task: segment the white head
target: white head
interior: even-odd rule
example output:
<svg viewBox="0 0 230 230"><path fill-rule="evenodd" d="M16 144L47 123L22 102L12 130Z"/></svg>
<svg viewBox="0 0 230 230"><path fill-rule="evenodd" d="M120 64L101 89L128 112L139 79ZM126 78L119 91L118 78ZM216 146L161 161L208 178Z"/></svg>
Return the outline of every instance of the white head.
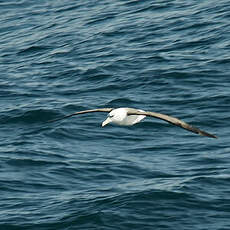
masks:
<svg viewBox="0 0 230 230"><path fill-rule="evenodd" d="M107 119L102 123L102 127L110 123L114 123L119 125L123 125L124 121L127 117L127 110L124 108L117 108L119 109L115 109L111 111L108 115Z"/></svg>

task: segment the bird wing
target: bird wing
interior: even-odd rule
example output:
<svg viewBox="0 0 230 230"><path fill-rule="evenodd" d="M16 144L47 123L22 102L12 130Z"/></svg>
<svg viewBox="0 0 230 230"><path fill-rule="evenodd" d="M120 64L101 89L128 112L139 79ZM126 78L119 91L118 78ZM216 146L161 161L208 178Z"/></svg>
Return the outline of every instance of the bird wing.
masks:
<svg viewBox="0 0 230 230"><path fill-rule="evenodd" d="M48 121L49 122L53 122L64 119L77 115L82 114L88 113L99 112L110 112L114 109L112 108L97 108L99 109L94 109L81 111L70 114L63 117L62 117Z"/></svg>
<svg viewBox="0 0 230 230"><path fill-rule="evenodd" d="M194 127L183 121L177 118L163 114L154 112L150 112L146 111L147 112L135 111L130 111L126 114L129 115L143 115L151 117L154 117L162 120L167 121L167 122L180 127L187 130L200 135L209 137L213 138L217 138L218 137L214 135L199 129L199 128Z"/></svg>

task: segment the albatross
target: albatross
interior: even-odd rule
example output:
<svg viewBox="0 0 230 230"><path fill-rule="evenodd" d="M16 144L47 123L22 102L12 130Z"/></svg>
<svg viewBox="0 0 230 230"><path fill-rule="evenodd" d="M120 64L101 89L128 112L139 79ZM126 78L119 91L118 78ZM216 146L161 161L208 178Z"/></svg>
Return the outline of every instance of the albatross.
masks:
<svg viewBox="0 0 230 230"><path fill-rule="evenodd" d="M123 126L130 126L140 122L142 120L146 117L151 117L166 121L167 122L180 127L184 129L200 135L212 138L217 138L217 136L204 131L200 129L190 125L187 123L177 118L164 114L155 112L151 112L138 109L130 108L98 108L96 109L86 110L73 113L60 118L55 119L48 122L52 122L60 120L71 117L77 115L89 113L99 112L103 112L108 113L108 115L106 119L102 122L102 128L110 123L112 123Z"/></svg>

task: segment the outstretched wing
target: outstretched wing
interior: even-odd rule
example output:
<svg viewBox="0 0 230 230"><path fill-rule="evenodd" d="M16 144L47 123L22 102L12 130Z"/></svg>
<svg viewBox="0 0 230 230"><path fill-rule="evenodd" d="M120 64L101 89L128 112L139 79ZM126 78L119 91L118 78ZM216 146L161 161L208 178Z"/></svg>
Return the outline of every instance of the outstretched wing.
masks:
<svg viewBox="0 0 230 230"><path fill-rule="evenodd" d="M167 121L167 122L180 127L187 130L200 135L209 137L213 138L217 138L218 137L214 135L207 132L201 130L197 128L192 126L185 122L177 118L169 116L164 114L152 112L145 112L135 111L132 111L128 112L128 115L143 115L151 117L154 117L162 120Z"/></svg>
<svg viewBox="0 0 230 230"><path fill-rule="evenodd" d="M72 114L66 115L66 116L55 119L48 121L49 122L53 122L64 119L77 115L82 114L88 113L99 112L110 112L114 109L112 108L99 108L97 109L87 110L76 112Z"/></svg>

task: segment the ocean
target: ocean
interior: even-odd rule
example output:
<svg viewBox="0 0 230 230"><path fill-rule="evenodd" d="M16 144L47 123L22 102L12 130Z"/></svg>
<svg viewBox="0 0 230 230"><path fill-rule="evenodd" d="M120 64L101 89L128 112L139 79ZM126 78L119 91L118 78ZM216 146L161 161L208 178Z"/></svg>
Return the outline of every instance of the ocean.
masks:
<svg viewBox="0 0 230 230"><path fill-rule="evenodd" d="M146 230L150 229L187 230L230 230L230 147L229 140L230 61L230 5L228 0L211 1L151 0L117 0L113 1L69 0L56 1L40 0L0 1L0 143L0 230L7 230L64 230L86 229L111 230ZM130 127L111 125L101 128L101 123L106 119L107 113L89 113L50 123L46 122L78 111L105 107L114 108L129 107L171 115L218 136L218 139L199 136L163 121L152 118L145 118L142 122Z"/></svg>

